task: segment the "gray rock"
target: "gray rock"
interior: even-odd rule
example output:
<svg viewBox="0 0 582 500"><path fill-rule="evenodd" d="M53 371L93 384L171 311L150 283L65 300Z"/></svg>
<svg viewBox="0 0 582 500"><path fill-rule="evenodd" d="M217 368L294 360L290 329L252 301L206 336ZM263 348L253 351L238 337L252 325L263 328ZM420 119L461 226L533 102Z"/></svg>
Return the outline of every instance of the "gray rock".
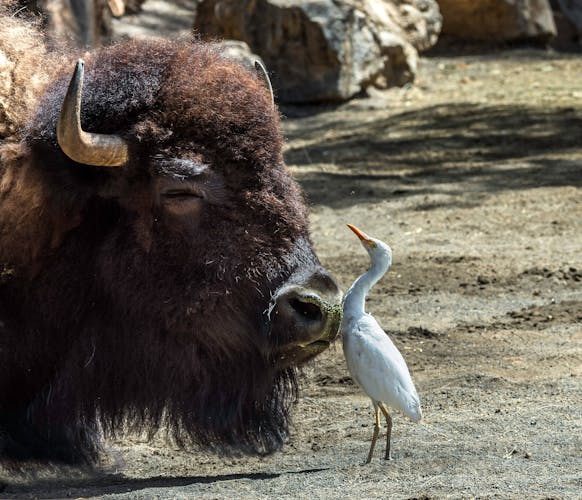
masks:
<svg viewBox="0 0 582 500"><path fill-rule="evenodd" d="M414 79L417 65L417 50L423 50L436 43L442 20L435 0L202 0L197 7L194 29L205 37L220 37L245 41L253 51L261 56L270 71L278 101L292 103L345 100L361 92L371 85L381 86L404 85Z"/></svg>
<svg viewBox="0 0 582 500"><path fill-rule="evenodd" d="M461 39L499 42L519 40L533 40L546 41L556 36L556 29L551 8L548 0L437 0L444 18L443 33Z"/></svg>
<svg viewBox="0 0 582 500"><path fill-rule="evenodd" d="M582 35L582 2L579 0L558 0L558 3L562 12L563 12L566 18L572 23L579 35Z"/></svg>
<svg viewBox="0 0 582 500"><path fill-rule="evenodd" d="M224 40L220 43L222 50L222 52L226 57L235 61L242 65L250 71L255 71L255 61L260 61L263 65L264 63L258 54L253 54L248 45L244 42L237 40Z"/></svg>

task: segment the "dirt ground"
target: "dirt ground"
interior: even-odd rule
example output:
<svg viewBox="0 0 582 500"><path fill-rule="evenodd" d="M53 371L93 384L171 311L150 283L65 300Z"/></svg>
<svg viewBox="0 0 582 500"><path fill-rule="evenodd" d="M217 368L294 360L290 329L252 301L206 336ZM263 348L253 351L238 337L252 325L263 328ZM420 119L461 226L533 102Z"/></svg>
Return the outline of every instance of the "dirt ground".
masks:
<svg viewBox="0 0 582 500"><path fill-rule="evenodd" d="M293 433L283 451L266 458L224 458L197 451L186 453L163 442L131 437L111 444L110 458L101 474L64 479L61 474L7 484L0 498L308 498L582 498L582 57L529 50L514 50L495 54L423 59L416 85L382 92L335 107L285 108L285 132L288 138L287 161L307 193L312 213L312 234L319 256L345 288L368 266L367 256L345 223L352 223L391 244L394 252L394 267L372 291L367 305L405 355L423 403L424 421L416 425L397 413L394 418L393 461L384 462L382 436L371 464L363 466L372 433L373 418L369 401L350 380L339 342L305 369L301 398L295 410Z"/></svg>

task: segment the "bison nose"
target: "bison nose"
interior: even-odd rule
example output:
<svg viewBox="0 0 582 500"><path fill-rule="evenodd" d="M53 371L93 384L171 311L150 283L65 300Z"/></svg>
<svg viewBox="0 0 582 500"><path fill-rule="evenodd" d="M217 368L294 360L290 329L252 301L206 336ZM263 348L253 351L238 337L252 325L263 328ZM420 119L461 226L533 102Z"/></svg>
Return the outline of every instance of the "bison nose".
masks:
<svg viewBox="0 0 582 500"><path fill-rule="evenodd" d="M299 363L310 359L328 347L331 342L336 338L341 320L341 293L332 278L326 272L317 272L299 284L287 285L277 293L273 306L273 331L281 348L281 360L291 363Z"/></svg>
<svg viewBox="0 0 582 500"><path fill-rule="evenodd" d="M279 296L276 301L276 311L279 316L281 321L291 326L294 333L292 340L299 345L318 340L326 329L329 314L325 303L320 296L304 288L292 286Z"/></svg>

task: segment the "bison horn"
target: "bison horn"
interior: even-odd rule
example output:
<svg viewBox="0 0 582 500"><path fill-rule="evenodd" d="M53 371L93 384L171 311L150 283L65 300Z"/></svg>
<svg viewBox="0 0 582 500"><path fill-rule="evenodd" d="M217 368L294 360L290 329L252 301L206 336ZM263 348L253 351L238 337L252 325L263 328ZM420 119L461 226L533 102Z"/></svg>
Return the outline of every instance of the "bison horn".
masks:
<svg viewBox="0 0 582 500"><path fill-rule="evenodd" d="M264 80L270 92L273 107L275 106L275 102L273 90L268 73L265 67L259 60L255 60L255 69L259 78Z"/></svg>
<svg viewBox="0 0 582 500"><path fill-rule="evenodd" d="M114 167L122 165L128 161L128 144L119 136L93 133L89 133L82 130L80 117L81 113L81 100L83 84L84 66L83 60L79 59L65 97L57 124L57 136L58 144L66 155L76 162L88 165Z"/></svg>

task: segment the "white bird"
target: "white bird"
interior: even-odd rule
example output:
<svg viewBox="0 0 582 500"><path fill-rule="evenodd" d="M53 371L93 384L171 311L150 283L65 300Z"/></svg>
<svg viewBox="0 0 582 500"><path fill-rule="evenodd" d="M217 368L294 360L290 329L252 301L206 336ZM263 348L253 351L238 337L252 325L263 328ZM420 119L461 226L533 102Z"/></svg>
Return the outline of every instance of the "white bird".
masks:
<svg viewBox="0 0 582 500"><path fill-rule="evenodd" d="M420 400L412 380L406 363L401 354L373 316L365 312L365 298L369 290L388 270L392 262L392 252L389 246L382 241L370 237L353 225L347 225L357 235L371 258L371 268L356 280L345 295L343 306L343 317L340 329L343 341L343 349L349 372L355 381L372 400L375 414L374 434L366 463L371 461L372 456L380 428L380 409L384 415L387 423L387 441L385 459L391 460L390 446L391 442L392 419L385 405L400 410L415 422L421 421L422 415Z"/></svg>

